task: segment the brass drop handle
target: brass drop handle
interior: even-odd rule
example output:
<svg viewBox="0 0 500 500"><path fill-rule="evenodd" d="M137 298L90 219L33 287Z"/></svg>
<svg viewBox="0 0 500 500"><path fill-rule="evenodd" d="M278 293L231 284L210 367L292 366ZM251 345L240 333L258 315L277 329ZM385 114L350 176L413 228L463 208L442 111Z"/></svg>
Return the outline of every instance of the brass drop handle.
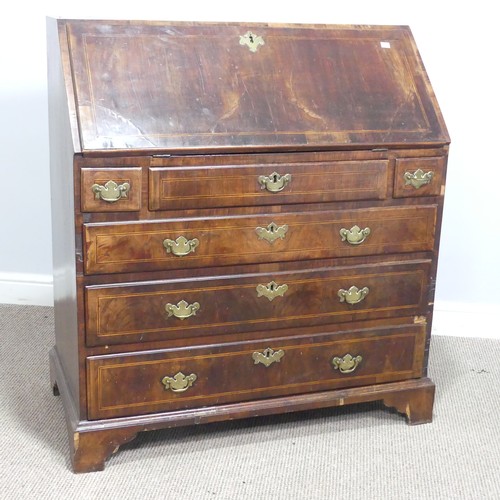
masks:
<svg viewBox="0 0 500 500"><path fill-rule="evenodd" d="M334 368L339 370L341 374L346 374L354 372L359 365L363 359L361 355L353 356L350 354L345 354L342 358L338 357L333 357L331 362Z"/></svg>
<svg viewBox="0 0 500 500"><path fill-rule="evenodd" d="M364 287L359 290L356 286L352 286L347 290L341 288L338 292L338 296L341 302L346 302L349 304L356 304L362 301L368 295L369 291L369 287Z"/></svg>
<svg viewBox="0 0 500 500"><path fill-rule="evenodd" d="M176 240L166 239L163 241L163 245L165 248L167 253L171 253L176 256L180 256L180 257L188 255L190 253L195 251L199 244L199 240L196 238L189 240L183 236L179 236Z"/></svg>
<svg viewBox="0 0 500 500"><path fill-rule="evenodd" d="M130 184L127 182L120 184L118 184L112 180L108 180L104 185L93 184L91 188L95 196L95 199L110 203L114 203L122 198L127 198L128 194L130 190Z"/></svg>
<svg viewBox="0 0 500 500"><path fill-rule="evenodd" d="M183 320L195 315L200 308L200 303L196 302L189 304L184 300L182 300L176 305L169 303L165 304L165 309L168 314L167 318L168 317L174 316L179 319Z"/></svg>
<svg viewBox="0 0 500 500"><path fill-rule="evenodd" d="M369 227L362 229L359 226L355 225L350 229L342 228L339 232L342 240L352 245L358 245L364 242L366 238L370 235L371 231Z"/></svg>
<svg viewBox="0 0 500 500"><path fill-rule="evenodd" d="M254 361L254 364L263 364L267 368L272 364L276 362L280 362L284 355L285 354L283 350L274 351L273 349L268 348L261 352L255 352L251 355Z"/></svg>
<svg viewBox="0 0 500 500"><path fill-rule="evenodd" d="M179 372L172 377L168 376L162 377L161 383L165 386L165 390L170 390L177 393L185 391L191 387L197 379L197 375L193 373L187 376L182 373L183 372Z"/></svg>
<svg viewBox="0 0 500 500"><path fill-rule="evenodd" d="M266 285L260 284L256 287L257 297L261 297L262 296L266 297L270 301L279 296L283 297L288 289L288 285L284 284L280 285L273 281L272 281Z"/></svg>
<svg viewBox="0 0 500 500"><path fill-rule="evenodd" d="M420 169L418 169L414 172L405 172L403 176L405 181L405 185L411 185L413 188L418 189L424 185L429 184L432 180L434 176L434 171L429 171L425 173Z"/></svg>
<svg viewBox="0 0 500 500"><path fill-rule="evenodd" d="M255 231L260 239L264 239L270 244L274 243L275 240L280 239L284 239L289 229L288 225L279 226L272 221L266 228L261 227L257 227Z"/></svg>
<svg viewBox="0 0 500 500"><path fill-rule="evenodd" d="M261 186L261 189L266 190L272 193L276 193L281 191L290 183L292 178L290 173L288 173L282 176L276 172L274 172L267 176L262 175L258 177L258 181Z"/></svg>

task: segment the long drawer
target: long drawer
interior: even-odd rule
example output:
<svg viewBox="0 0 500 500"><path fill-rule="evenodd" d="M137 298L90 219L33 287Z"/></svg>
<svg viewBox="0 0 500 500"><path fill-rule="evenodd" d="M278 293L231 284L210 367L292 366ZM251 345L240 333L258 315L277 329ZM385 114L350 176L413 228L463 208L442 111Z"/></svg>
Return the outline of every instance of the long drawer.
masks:
<svg viewBox="0 0 500 500"><path fill-rule="evenodd" d="M184 349L178 349L114 355L93 356L87 359L88 377L88 407L89 419L107 418L175 410L276 396L311 392L330 389L397 381L421 376L426 328L422 325L406 325L382 330L369 330L339 334L326 334L289 339L283 338L266 341Z"/></svg>
<svg viewBox="0 0 500 500"><path fill-rule="evenodd" d="M427 286L431 260L324 269L243 276L222 276L202 279L168 280L159 282L86 286L86 305L87 345L115 344L247 332L262 329L272 330L281 328L322 324L396 316L425 315L427 308Z"/></svg>
<svg viewBox="0 0 500 500"><path fill-rule="evenodd" d="M151 167L149 173L149 210L165 210L216 207L247 206L374 199L385 199L387 194L388 160L366 160L362 161L339 161L278 164L217 166L173 167Z"/></svg>
<svg viewBox="0 0 500 500"><path fill-rule="evenodd" d="M433 250L437 206L427 205L336 211L317 211L240 216L174 219L136 223L96 223L84 224L85 274L91 274L191 268L266 262L290 261L348 256L357 256Z"/></svg>

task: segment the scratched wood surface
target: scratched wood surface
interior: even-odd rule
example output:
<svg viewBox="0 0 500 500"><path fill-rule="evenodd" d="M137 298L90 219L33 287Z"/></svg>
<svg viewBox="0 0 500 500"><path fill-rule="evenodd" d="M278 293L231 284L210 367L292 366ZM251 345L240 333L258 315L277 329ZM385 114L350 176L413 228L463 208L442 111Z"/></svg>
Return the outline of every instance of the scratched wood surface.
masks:
<svg viewBox="0 0 500 500"><path fill-rule="evenodd" d="M285 26L218 24L159 23L134 23L122 21L71 21L67 23L81 137L84 150L219 150L326 149L385 144L447 143L448 136L409 29L405 27ZM248 32L264 41L254 52L239 40Z"/></svg>

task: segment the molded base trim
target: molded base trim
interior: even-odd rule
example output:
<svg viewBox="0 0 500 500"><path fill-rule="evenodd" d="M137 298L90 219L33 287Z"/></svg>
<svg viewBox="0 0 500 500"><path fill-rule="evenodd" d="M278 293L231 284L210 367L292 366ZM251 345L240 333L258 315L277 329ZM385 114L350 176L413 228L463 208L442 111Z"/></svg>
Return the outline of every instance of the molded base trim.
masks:
<svg viewBox="0 0 500 500"><path fill-rule="evenodd" d="M68 389L55 348L50 352L51 384L55 394L61 394L66 416L72 465L75 472L87 472L103 470L107 459L123 444L134 439L138 432L165 428L199 424L316 409L371 401L382 400L386 406L394 407L400 412L406 415L410 424L426 423L431 421L434 396L434 384L430 379L426 378L370 386L328 391L215 406L129 417L106 419L92 421L76 420L75 404L67 393Z"/></svg>

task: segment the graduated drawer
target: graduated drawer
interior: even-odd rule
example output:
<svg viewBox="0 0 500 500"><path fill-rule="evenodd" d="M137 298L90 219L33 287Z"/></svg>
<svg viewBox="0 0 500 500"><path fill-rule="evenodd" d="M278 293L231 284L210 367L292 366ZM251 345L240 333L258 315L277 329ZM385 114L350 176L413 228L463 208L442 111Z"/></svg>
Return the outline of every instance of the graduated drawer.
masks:
<svg viewBox="0 0 500 500"><path fill-rule="evenodd" d="M81 208L82 212L108 212L131 211L139 211L141 207L142 175L142 169L139 167L127 167L123 168L81 168Z"/></svg>
<svg viewBox="0 0 500 500"><path fill-rule="evenodd" d="M224 345L207 348L199 347L114 355L93 356L87 359L88 403L89 419L107 418L167 411L293 394L305 393L344 387L368 385L421 377L426 328L422 325L407 325L377 330L367 330L342 334L325 334L289 339L283 338L263 341Z"/></svg>
<svg viewBox="0 0 500 500"><path fill-rule="evenodd" d="M145 284L131 284L86 286L87 329L87 345L117 344L266 330L396 316L424 315L427 307L427 287L431 261L414 261L339 268L324 268L308 271L265 274L154 282Z"/></svg>
<svg viewBox="0 0 500 500"><path fill-rule="evenodd" d="M397 198L406 197L438 196L444 194L444 173L446 162L446 157L430 157L428 158L400 158L396 160L393 197Z"/></svg>
<svg viewBox="0 0 500 500"><path fill-rule="evenodd" d="M336 211L316 211L239 216L174 219L133 223L96 223L84 224L85 274L177 269L268 262L289 261L378 254L425 251L433 249L436 212L436 205L378 208Z"/></svg>
<svg viewBox="0 0 500 500"><path fill-rule="evenodd" d="M152 167L149 171L149 210L165 210L216 207L247 206L356 200L386 198L388 164L388 160L368 160L364 161L349 161L279 164L225 166L165 167Z"/></svg>

